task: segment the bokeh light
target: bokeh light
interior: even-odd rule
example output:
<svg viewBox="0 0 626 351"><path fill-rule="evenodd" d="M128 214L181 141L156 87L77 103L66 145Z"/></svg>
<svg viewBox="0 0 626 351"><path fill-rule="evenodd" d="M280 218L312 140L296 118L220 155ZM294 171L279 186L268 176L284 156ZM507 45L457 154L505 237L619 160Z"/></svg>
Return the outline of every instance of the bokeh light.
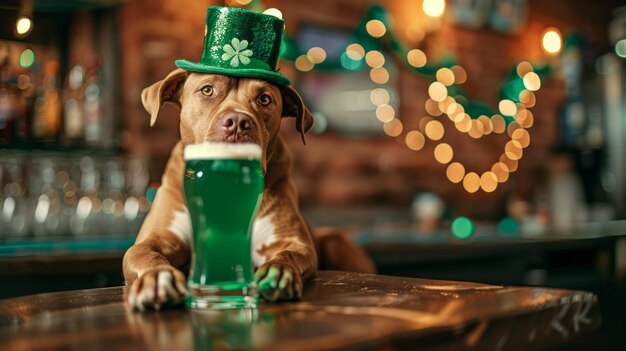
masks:
<svg viewBox="0 0 626 351"><path fill-rule="evenodd" d="M542 39L542 43L543 49L547 52L551 54L555 54L561 51L562 43L561 35L558 29L552 27L546 29L543 34Z"/></svg>
<svg viewBox="0 0 626 351"><path fill-rule="evenodd" d="M522 148L527 148L530 144L530 135L527 130L523 128L518 128L520 129L516 129L511 135L511 138L519 143Z"/></svg>
<svg viewBox="0 0 626 351"><path fill-rule="evenodd" d="M509 140L505 145L505 153L506 157L512 160L518 160L522 158L523 152L521 144L516 140Z"/></svg>
<svg viewBox="0 0 626 351"><path fill-rule="evenodd" d="M499 134L503 134L506 129L506 123L503 117L499 115L496 114L491 117L491 121L493 125L493 132Z"/></svg>
<svg viewBox="0 0 626 351"><path fill-rule="evenodd" d="M520 111L521 112L516 115L516 120L519 125L524 128L530 128L533 126L534 122L534 118L532 112L528 110L525 109Z"/></svg>
<svg viewBox="0 0 626 351"><path fill-rule="evenodd" d="M380 51L374 50L368 52L365 56L365 58L367 65L373 68L381 67L385 64L385 60L384 56Z"/></svg>
<svg viewBox="0 0 626 351"><path fill-rule="evenodd" d="M356 43L351 43L353 44L348 45L346 49L346 53L350 59L355 60L357 61L362 59L363 58L365 54L365 50L364 49L361 45Z"/></svg>
<svg viewBox="0 0 626 351"><path fill-rule="evenodd" d="M325 60L327 55L325 50L323 48L319 47L313 47L308 50L307 55L308 58L312 63L317 64L321 63Z"/></svg>
<svg viewBox="0 0 626 351"><path fill-rule="evenodd" d="M532 72L533 72L533 68L531 64L530 63L526 61L522 61L517 65L516 70L517 73L520 78L523 78L527 73Z"/></svg>
<svg viewBox="0 0 626 351"><path fill-rule="evenodd" d="M452 160L453 156L453 150L451 146L449 144L445 143L441 143L436 146L434 150L434 156L437 161L438 162L442 164L446 164L450 162Z"/></svg>
<svg viewBox="0 0 626 351"><path fill-rule="evenodd" d="M307 55L300 55L295 61L295 65L298 70L303 72L307 72L312 70L314 66L314 63L310 61Z"/></svg>
<svg viewBox="0 0 626 351"><path fill-rule="evenodd" d="M390 100L390 96L388 91L386 89L382 88L376 88L370 91L370 99L372 103L373 104L377 106L388 104L389 104Z"/></svg>
<svg viewBox="0 0 626 351"><path fill-rule="evenodd" d="M386 134L392 137L395 137L400 135L401 134L403 130L403 126L402 122L398 119L392 119L392 120L388 122L383 125L383 129Z"/></svg>
<svg viewBox="0 0 626 351"><path fill-rule="evenodd" d="M366 23L366 29L369 35L373 37L378 38L382 37L386 32L386 28L383 22L382 21L373 19L375 20L371 20Z"/></svg>
<svg viewBox="0 0 626 351"><path fill-rule="evenodd" d="M509 170L506 164L505 164L501 162L497 162L492 166L491 170L496 177L499 183L503 183L507 181L509 177Z"/></svg>
<svg viewBox="0 0 626 351"><path fill-rule="evenodd" d="M35 56L34 51L30 49L26 49L20 54L19 63L21 67L25 68L29 68L33 65L35 60Z"/></svg>
<svg viewBox="0 0 626 351"><path fill-rule="evenodd" d="M432 83L431 83L428 90L428 93L431 99L438 102L442 102L447 96L447 90L445 86L441 83L437 81Z"/></svg>
<svg viewBox="0 0 626 351"><path fill-rule="evenodd" d="M443 0L424 0L422 4L422 7L425 14L431 17L438 17L442 15L445 9L445 1Z"/></svg>
<svg viewBox="0 0 626 351"><path fill-rule="evenodd" d="M540 89L541 85L541 81L539 76L534 72L527 72L523 77L523 83L526 89L530 91L536 91Z"/></svg>
<svg viewBox="0 0 626 351"><path fill-rule="evenodd" d="M520 223L516 220L510 217L506 217L498 222L497 227L497 231L503 236L514 236L520 233L520 227L521 229Z"/></svg>
<svg viewBox="0 0 626 351"><path fill-rule="evenodd" d="M377 107L375 112L378 120L385 123L390 121L394 119L395 115L395 111L393 107L389 105L384 104Z"/></svg>
<svg viewBox="0 0 626 351"><path fill-rule="evenodd" d="M511 173L515 172L518 168L518 162L517 160L513 160L509 158L508 158L506 154L502 154L499 159L500 162L504 164L505 164L508 169L509 173Z"/></svg>
<svg viewBox="0 0 626 351"><path fill-rule="evenodd" d="M418 125L419 129L423 132L425 132L426 126L430 121L434 120L433 118L429 116L425 116L418 121Z"/></svg>
<svg viewBox="0 0 626 351"><path fill-rule="evenodd" d="M462 181L465 175L465 169L463 165L458 162L454 162L449 164L446 170L446 175L449 181L453 183L458 183Z"/></svg>
<svg viewBox="0 0 626 351"><path fill-rule="evenodd" d="M455 78L454 74L452 70L448 68L440 68L436 73L436 80L440 82L446 86L449 86L455 83Z"/></svg>
<svg viewBox="0 0 626 351"><path fill-rule="evenodd" d="M467 74L464 68L458 65L454 65L456 66L451 67L451 69L454 75L456 84L462 84L466 82L467 78Z"/></svg>
<svg viewBox="0 0 626 351"><path fill-rule="evenodd" d="M411 131L406 134L405 138L405 142L408 148L415 151L421 150L424 147L425 143L425 138L423 134L419 131Z"/></svg>
<svg viewBox="0 0 626 351"><path fill-rule="evenodd" d="M455 126L460 132L467 133L471 130L472 124L472 120L471 118L468 114L464 113L460 115L462 116L458 122L455 122Z"/></svg>
<svg viewBox="0 0 626 351"><path fill-rule="evenodd" d="M495 191L498 185L498 179L494 172L489 171L484 173L483 173L480 178L480 186L482 190L489 193Z"/></svg>
<svg viewBox="0 0 626 351"><path fill-rule="evenodd" d="M468 172L465 176L463 180L463 186L466 191L470 193L474 193L479 190L480 186L480 177L477 173L473 172Z"/></svg>
<svg viewBox="0 0 626 351"><path fill-rule="evenodd" d="M479 121L483 126L483 135L488 135L492 133L493 131L493 124L492 120L488 117L484 115L482 115L478 117L477 121Z"/></svg>
<svg viewBox="0 0 626 351"><path fill-rule="evenodd" d="M501 114L505 116L513 116L515 115L517 111L517 107L513 101L506 99L502 99L499 103L498 107Z"/></svg>
<svg viewBox="0 0 626 351"><path fill-rule="evenodd" d="M426 136L430 139L433 140L440 140L444 135L444 127L442 123L436 120L432 120L426 124L425 131Z"/></svg>
<svg viewBox="0 0 626 351"><path fill-rule="evenodd" d="M475 229L475 225L469 218L465 217L457 217L452 223L451 228L451 232L456 238L461 239L466 239L471 237Z"/></svg>
<svg viewBox="0 0 626 351"><path fill-rule="evenodd" d="M26 16L22 16L17 19L15 28L16 32L19 36L23 36L27 34L31 31L32 27L32 20Z"/></svg>
<svg viewBox="0 0 626 351"><path fill-rule="evenodd" d="M388 82L389 78L389 74L387 70L383 67L376 67L378 68L373 68L370 72L370 77L373 82L377 84L384 84Z"/></svg>
<svg viewBox="0 0 626 351"><path fill-rule="evenodd" d="M416 49L411 49L407 54L407 61L411 66L419 68L424 66L427 62L427 58L425 54L422 50Z"/></svg>
<svg viewBox="0 0 626 351"><path fill-rule="evenodd" d="M283 15L281 11L275 8L269 8L263 12L263 14L270 15L278 18L281 19L283 18Z"/></svg>
<svg viewBox="0 0 626 351"><path fill-rule="evenodd" d="M618 56L624 58L626 58L626 39L620 39L615 45L615 51Z"/></svg>
<svg viewBox="0 0 626 351"><path fill-rule="evenodd" d="M435 101L431 99L427 99L425 105L425 109L428 114L432 116L440 116L443 112L439 109L438 102Z"/></svg>
<svg viewBox="0 0 626 351"><path fill-rule="evenodd" d="M484 127L483 123L475 119L471 119L470 124L470 128L467 133L471 137L475 139L481 138L483 136L484 132Z"/></svg>

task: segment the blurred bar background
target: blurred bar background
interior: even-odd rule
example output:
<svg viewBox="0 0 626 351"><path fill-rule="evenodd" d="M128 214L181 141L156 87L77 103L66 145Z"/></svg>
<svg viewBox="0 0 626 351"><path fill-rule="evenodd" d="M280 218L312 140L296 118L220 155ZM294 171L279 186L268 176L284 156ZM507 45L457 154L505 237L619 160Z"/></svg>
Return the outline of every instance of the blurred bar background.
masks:
<svg viewBox="0 0 626 351"><path fill-rule="evenodd" d="M52 0L1 0L0 5L0 258L0 276L14 283L0 291L0 298L30 293L121 284L121 256L134 239L159 184L171 148L178 139L178 110L166 106L153 129L139 99L142 89L174 70L174 59L200 57L206 7L215 4L263 11L269 9L287 21L280 70L290 77L317 119L305 146L289 120L281 130L294 155L294 174L304 215L313 227L329 226L342 228L370 253L381 273L429 278L468 280L496 284L537 285L593 290L605 308L604 347L616 346L626 307L626 221L626 8L619 0L407 0L403 1L329 0L302 1Z"/></svg>

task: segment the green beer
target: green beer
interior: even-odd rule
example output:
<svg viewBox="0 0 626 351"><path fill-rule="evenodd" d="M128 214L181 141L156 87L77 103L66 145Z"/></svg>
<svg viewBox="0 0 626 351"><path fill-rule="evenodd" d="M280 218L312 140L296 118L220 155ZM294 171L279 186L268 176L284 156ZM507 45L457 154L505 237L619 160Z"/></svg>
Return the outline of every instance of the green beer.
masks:
<svg viewBox="0 0 626 351"><path fill-rule="evenodd" d="M261 199L264 186L263 171L260 163L261 149L257 144L205 143L185 146L184 155L186 164L183 182L185 198L190 213L193 232L190 274L188 280L190 295L187 300L187 307L216 309L249 308L257 307L258 299L251 259L251 230Z"/></svg>

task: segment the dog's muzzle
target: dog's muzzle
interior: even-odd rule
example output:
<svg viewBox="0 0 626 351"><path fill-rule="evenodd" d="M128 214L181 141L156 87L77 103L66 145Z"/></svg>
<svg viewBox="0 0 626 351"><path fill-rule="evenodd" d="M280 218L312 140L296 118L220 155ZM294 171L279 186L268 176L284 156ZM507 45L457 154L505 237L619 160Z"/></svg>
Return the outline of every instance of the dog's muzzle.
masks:
<svg viewBox="0 0 626 351"><path fill-rule="evenodd" d="M254 134L257 127L255 123L249 115L239 112L226 112L221 118L219 122L220 135L222 140L226 142L239 143L254 142Z"/></svg>

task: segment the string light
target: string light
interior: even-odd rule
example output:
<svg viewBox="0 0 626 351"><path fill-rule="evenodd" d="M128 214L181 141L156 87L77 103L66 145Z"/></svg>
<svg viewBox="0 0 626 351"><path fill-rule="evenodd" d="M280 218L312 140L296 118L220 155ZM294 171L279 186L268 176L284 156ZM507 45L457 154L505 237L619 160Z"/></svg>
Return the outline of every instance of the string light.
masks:
<svg viewBox="0 0 626 351"><path fill-rule="evenodd" d="M460 183L467 192L474 193L481 189L487 193L495 191L500 183L505 183L518 168L519 161L524 155L523 149L530 145L530 135L527 129L533 126L534 117L528 109L536 104L535 92L541 88L541 79L529 62L523 60L515 68L523 86L516 99L504 98L498 102L498 112L491 115L481 115L474 119L466 112L464 106L470 102L453 85L466 83L468 74L461 65L440 68L435 71L435 79L428 87L428 97L424 106L428 116L420 118L418 125L420 130L411 130L406 133L403 140L408 149L415 151L422 150L428 140L439 141L445 136L445 127L441 119L431 118L445 114L458 131L477 139L492 133L502 134L506 131L510 139L505 143L501 156L487 171L480 173L466 171L465 166L459 162L452 162L454 155L454 149L447 143L438 143L434 149L434 157L437 162L446 165L446 178L453 183ZM341 57L341 64L348 69L360 69L365 62L370 68L370 79L377 84L386 84L389 80L389 73L385 66L385 57L380 50L365 51L362 45L355 43L350 43ZM391 96L388 90L381 88L376 88L369 91L369 99L376 108L376 116L383 124L383 131L391 137L398 137L403 133L404 127L402 121L397 118L395 109L391 105ZM326 59L326 53L322 48L314 47L296 59L296 68L307 72ZM542 41L547 52L558 52L562 44L560 35L557 30L545 31ZM422 50L412 49L406 53L406 63L415 68L424 67L427 63L427 56ZM445 9L445 0L423 0L424 12L431 17L440 17ZM387 28L382 21L373 19L366 22L366 30L373 38L380 38L386 34ZM453 96L447 95L453 91L457 92Z"/></svg>

